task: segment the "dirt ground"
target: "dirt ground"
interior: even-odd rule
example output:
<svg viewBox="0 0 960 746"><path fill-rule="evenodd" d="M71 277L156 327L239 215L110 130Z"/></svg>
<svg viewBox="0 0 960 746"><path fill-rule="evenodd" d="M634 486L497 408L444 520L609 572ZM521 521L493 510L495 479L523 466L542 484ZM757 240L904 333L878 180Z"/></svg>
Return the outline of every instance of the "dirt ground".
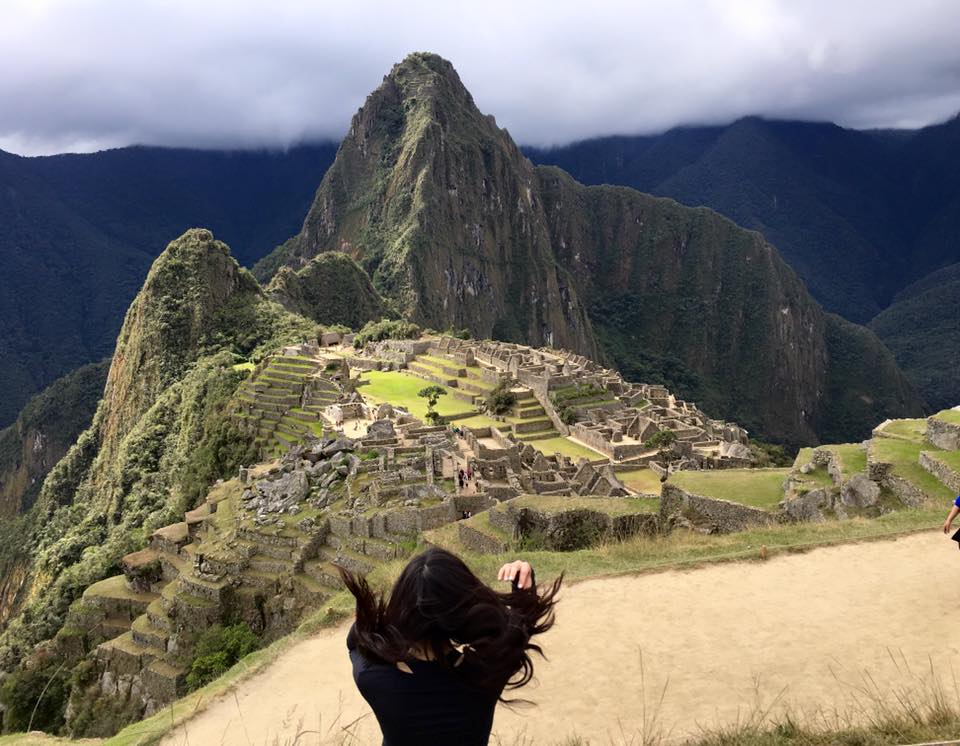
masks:
<svg viewBox="0 0 960 746"><path fill-rule="evenodd" d="M491 744L555 744L574 732L596 744L641 742L641 735L663 734L667 743L681 741L704 728L741 721L761 710L852 711L874 695L905 687L918 690L931 683L931 669L944 680L951 697L959 697L952 678L960 663L957 624L960 619L960 557L955 544L936 532L896 540L825 548L761 562L718 565L695 570L593 580L570 586L564 591L555 628L541 640L550 661L537 663L537 681L522 692L535 706L498 709ZM168 736L162 744L380 744L376 721L354 688L344 644L345 626L305 640Z"/></svg>

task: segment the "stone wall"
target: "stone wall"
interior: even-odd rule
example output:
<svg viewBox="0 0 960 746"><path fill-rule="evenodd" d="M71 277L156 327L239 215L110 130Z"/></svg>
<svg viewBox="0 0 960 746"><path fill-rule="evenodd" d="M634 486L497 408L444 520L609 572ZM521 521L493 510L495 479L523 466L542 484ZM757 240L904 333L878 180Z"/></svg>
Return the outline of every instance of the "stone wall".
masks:
<svg viewBox="0 0 960 746"><path fill-rule="evenodd" d="M477 530L463 522L459 522L458 527L459 539L465 548L471 551L483 554L500 554L508 551L508 544L490 535Z"/></svg>
<svg viewBox="0 0 960 746"><path fill-rule="evenodd" d="M920 452L919 460L920 466L930 473L949 488L955 492L960 493L960 473L952 469L945 463L936 457L936 452Z"/></svg>
<svg viewBox="0 0 960 746"><path fill-rule="evenodd" d="M489 520L492 526L517 539L534 536L545 543L545 548L554 551L569 551L594 545L606 541L620 540L640 533L650 535L656 534L660 527L659 517L652 513L638 513L619 516L612 516L601 511L580 507L555 513L544 513L532 507L508 505L502 508L490 511Z"/></svg>
<svg viewBox="0 0 960 746"><path fill-rule="evenodd" d="M945 450L960 450L960 425L949 423L937 418L936 416L932 416L927 419L927 430L926 435L927 439L934 445Z"/></svg>
<svg viewBox="0 0 960 746"><path fill-rule="evenodd" d="M721 533L728 533L742 530L751 526L768 525L775 522L775 516L769 512L720 499L707 497L687 492L668 482L663 485L660 510L660 523L662 527L670 526L680 516L697 525L705 525Z"/></svg>

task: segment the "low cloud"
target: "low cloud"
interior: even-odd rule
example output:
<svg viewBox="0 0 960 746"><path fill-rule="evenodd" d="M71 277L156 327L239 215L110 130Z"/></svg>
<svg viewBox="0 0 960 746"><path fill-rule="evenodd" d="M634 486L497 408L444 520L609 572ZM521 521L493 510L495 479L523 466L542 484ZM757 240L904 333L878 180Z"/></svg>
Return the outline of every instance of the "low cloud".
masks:
<svg viewBox="0 0 960 746"><path fill-rule="evenodd" d="M949 0L879 1L837 0L669 0L591 3L537 0L475 3L275 2L148 0L11 0L0 8L0 148L25 154L86 150L137 143L200 147L283 147L303 141L340 138L357 108L395 62L411 51L432 50L451 60L482 110L493 115L523 144L548 145L605 134L657 132L679 124L722 123L750 113L779 118L823 119L854 127L912 127L940 121L960 110L960 3Z"/></svg>

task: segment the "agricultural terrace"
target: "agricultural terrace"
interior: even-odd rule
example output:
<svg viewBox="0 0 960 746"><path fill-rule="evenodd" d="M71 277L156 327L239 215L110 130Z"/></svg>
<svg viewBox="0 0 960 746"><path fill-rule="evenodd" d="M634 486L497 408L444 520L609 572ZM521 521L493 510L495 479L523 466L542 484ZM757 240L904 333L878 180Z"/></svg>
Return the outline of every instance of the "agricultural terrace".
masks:
<svg viewBox="0 0 960 746"><path fill-rule="evenodd" d="M616 475L628 488L637 493L655 495L660 495L662 486L659 475L649 468L646 467L633 470L620 472Z"/></svg>
<svg viewBox="0 0 960 746"><path fill-rule="evenodd" d="M952 491L919 465L919 455L921 451L936 452L939 458L943 452L929 443L904 439L898 437L880 437L873 439L870 446L872 460L881 463L890 463L894 475L906 480L920 489L931 498L946 501L955 496Z"/></svg>
<svg viewBox="0 0 960 746"><path fill-rule="evenodd" d="M674 473L669 481L687 492L704 496L732 501L744 505L774 512L784 496L784 484L791 472L788 468L771 469L739 469L704 471L685 471Z"/></svg>

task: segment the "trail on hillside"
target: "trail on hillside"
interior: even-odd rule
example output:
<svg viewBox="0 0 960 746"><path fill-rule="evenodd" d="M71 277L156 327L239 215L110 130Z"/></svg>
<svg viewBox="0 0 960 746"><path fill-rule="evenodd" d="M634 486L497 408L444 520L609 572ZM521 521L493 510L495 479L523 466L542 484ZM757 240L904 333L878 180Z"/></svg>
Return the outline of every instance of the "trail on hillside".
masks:
<svg viewBox="0 0 960 746"><path fill-rule="evenodd" d="M746 720L760 709L778 712L788 705L794 712L849 711L892 689L923 689L934 676L944 679L950 697L960 697L953 682L954 670L960 667L960 644L955 633L960 614L960 559L955 544L932 532L894 540L830 547L762 562L717 565L694 570L594 580L570 586L564 591L555 628L542 639L550 661L537 663L537 681L522 693L537 705L498 709L491 744L553 744L576 732L594 744L641 742L640 736L660 733L669 744L699 733L702 728ZM354 687L345 648L346 626L323 632L291 648L265 670L247 680L166 737L163 745L212 744L380 744L376 721Z"/></svg>

